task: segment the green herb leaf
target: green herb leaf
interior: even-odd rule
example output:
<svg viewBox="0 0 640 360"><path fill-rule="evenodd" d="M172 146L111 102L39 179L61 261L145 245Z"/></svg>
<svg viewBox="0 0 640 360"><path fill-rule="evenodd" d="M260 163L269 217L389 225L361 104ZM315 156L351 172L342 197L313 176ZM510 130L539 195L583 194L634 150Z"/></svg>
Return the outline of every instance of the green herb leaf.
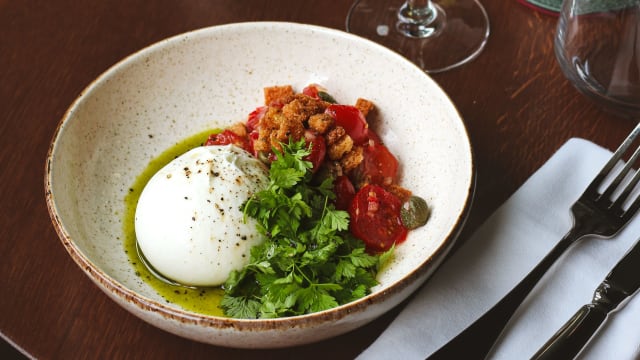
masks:
<svg viewBox="0 0 640 360"><path fill-rule="evenodd" d="M225 309L225 313L229 316L239 318L257 318L258 316L261 305L259 301L242 296L234 297L230 297L224 296L221 302L221 307Z"/></svg>

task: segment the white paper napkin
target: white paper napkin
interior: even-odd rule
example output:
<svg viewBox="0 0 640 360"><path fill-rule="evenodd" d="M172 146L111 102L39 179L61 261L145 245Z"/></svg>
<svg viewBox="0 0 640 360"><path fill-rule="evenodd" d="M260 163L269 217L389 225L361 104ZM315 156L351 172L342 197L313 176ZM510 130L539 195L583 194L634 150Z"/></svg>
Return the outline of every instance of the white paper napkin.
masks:
<svg viewBox="0 0 640 360"><path fill-rule="evenodd" d="M359 359L423 359L434 352L487 311L517 284L540 261L571 227L572 221L569 209L610 157L611 152L585 140L572 138L487 220L466 243L442 265L373 344L360 355ZM640 236L640 216L636 216L616 238L605 240L592 237L585 238L572 247L545 276L516 313L492 354L493 359L528 359L584 304L589 303L596 287ZM630 300L622 309L611 316L580 356L584 359L640 359L640 294Z"/></svg>

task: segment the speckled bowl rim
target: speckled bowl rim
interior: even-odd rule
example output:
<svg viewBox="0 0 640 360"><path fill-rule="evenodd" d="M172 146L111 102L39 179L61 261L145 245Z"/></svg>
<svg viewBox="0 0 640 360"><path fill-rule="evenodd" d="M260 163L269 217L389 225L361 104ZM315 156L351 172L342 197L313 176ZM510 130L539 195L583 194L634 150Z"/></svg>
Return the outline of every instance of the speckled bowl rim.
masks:
<svg viewBox="0 0 640 360"><path fill-rule="evenodd" d="M369 43L368 46L375 47L391 56L400 57L404 62L408 61L389 49L363 38L338 30L319 26L289 22L243 22L207 27L179 34L151 44L129 55L116 63L89 84L78 96L66 111L59 122L50 142L45 165L45 195L47 208L54 228L66 250L81 269L94 281L99 283L114 296L120 298L142 310L158 313L164 318L184 323L223 329L230 328L241 331L249 331L274 330L294 327L298 328L315 327L319 323L332 322L360 312L371 305L383 303L397 293L402 291L430 271L434 271L452 247L463 228L473 203L476 181L476 170L475 157L465 124L460 124L470 150L470 176L465 203L450 231L437 249L417 267L405 276L382 291L375 292L355 301L327 310L305 315L271 319L238 319L199 314L171 307L136 293L102 271L83 254L75 244L58 215L55 204L55 198L51 190L51 168L58 138L74 110L83 100L86 94L101 81L116 71L121 66L146 54L154 48L163 44L179 41L187 36L206 31L226 27L236 27L262 25L301 26L338 37L347 37L353 40ZM451 102L447 95L442 91L444 96Z"/></svg>

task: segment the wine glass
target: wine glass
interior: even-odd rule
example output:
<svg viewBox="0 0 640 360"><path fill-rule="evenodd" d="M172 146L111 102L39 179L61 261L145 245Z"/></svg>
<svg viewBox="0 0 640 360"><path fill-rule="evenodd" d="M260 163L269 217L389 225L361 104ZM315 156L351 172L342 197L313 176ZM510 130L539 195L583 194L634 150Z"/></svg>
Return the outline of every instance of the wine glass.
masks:
<svg viewBox="0 0 640 360"><path fill-rule="evenodd" d="M640 0L565 0L562 7L554 44L555 54L563 72L578 90L606 109L622 117L640 118Z"/></svg>
<svg viewBox="0 0 640 360"><path fill-rule="evenodd" d="M403 3L399 0L356 0L351 6L346 21L347 31L377 42L399 53L415 63L428 73L437 73L460 66L476 58L484 48L489 35L489 20L485 8L476 0L408 0Z"/></svg>

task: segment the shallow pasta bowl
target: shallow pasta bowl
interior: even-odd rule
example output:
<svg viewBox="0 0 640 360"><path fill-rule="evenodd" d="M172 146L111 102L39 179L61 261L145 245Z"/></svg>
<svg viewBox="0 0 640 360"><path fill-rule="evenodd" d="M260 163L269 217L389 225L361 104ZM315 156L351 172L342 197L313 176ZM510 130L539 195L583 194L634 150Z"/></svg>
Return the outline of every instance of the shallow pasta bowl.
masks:
<svg viewBox="0 0 640 360"><path fill-rule="evenodd" d="M231 347L254 348L285 347L317 341L344 333L364 325L397 305L419 287L437 267L450 248L463 225L473 197L474 167L471 147L463 121L445 93L421 70L400 56L376 44L340 31L300 24L263 22L232 24L201 29L164 40L127 57L100 76L84 90L63 117L53 138L47 160L45 185L47 203L54 227L70 256L99 288L120 305L143 320L174 334L202 342ZM325 86L340 103L354 103L359 96L374 101L378 118L371 124L401 163L401 184L429 202L432 214L428 224L411 232L407 240L397 248L395 258L378 276L379 284L364 298L333 309L303 316L265 320L242 320L201 314L170 303L136 274L123 246L123 215L126 211L125 198L131 185L153 158L181 140L207 129L224 127L245 119L247 114L262 102L262 87L289 84L299 90L310 82Z"/></svg>

